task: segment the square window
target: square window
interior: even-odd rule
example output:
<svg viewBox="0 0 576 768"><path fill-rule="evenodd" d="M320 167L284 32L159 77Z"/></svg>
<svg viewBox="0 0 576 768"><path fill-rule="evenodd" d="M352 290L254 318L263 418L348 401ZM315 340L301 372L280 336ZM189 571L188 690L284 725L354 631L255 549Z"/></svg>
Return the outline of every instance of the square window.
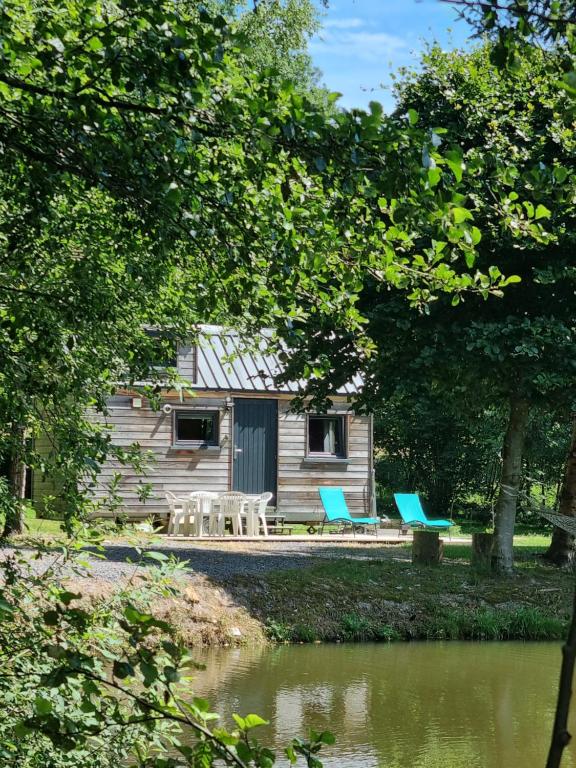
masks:
<svg viewBox="0 0 576 768"><path fill-rule="evenodd" d="M175 411L174 422L174 446L193 447L218 446L218 412L210 411Z"/></svg>
<svg viewBox="0 0 576 768"><path fill-rule="evenodd" d="M330 457L345 458L346 454L345 445L345 416L323 416L309 415L308 420L308 455L313 456L325 456Z"/></svg>

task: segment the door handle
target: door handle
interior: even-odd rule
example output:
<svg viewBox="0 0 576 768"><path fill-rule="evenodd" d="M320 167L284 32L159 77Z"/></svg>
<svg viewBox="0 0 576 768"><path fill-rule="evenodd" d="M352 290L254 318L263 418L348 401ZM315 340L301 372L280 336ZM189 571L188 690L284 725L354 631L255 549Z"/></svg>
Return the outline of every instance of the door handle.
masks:
<svg viewBox="0 0 576 768"><path fill-rule="evenodd" d="M239 454L243 452L243 450L239 448L235 447L234 449L234 453L237 454Z"/></svg>

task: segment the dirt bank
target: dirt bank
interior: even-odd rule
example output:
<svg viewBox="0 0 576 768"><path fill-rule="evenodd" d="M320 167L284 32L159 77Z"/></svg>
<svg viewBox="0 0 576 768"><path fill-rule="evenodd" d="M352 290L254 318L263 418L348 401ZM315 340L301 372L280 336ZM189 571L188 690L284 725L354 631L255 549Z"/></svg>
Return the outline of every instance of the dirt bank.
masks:
<svg viewBox="0 0 576 768"><path fill-rule="evenodd" d="M184 580L179 580L173 583L174 595L154 598L149 608L156 618L167 620L175 626L179 634L187 644L193 647L210 646L223 646L247 644L263 644L267 642L266 629L259 620L251 615L245 606L236 602L230 592L209 582L205 577L191 577ZM115 582L93 576L82 578L67 579L66 583L70 590L83 595L83 599L93 604L110 601L116 593L125 589L123 581Z"/></svg>
<svg viewBox="0 0 576 768"><path fill-rule="evenodd" d="M266 549L265 545L217 546L213 543L193 548L170 548L185 553L188 563L185 575L176 583L177 595L156 599L152 610L160 617L170 619L190 646L323 641L437 639L556 639L564 636L570 608L573 575L543 565L537 549L519 549L516 574L506 579L474 573L469 566L467 547L448 546L445 562L439 568L418 568L411 565L409 548L345 546L283 551ZM91 594L91 599L107 599L120 584L96 574L74 585L78 591Z"/></svg>

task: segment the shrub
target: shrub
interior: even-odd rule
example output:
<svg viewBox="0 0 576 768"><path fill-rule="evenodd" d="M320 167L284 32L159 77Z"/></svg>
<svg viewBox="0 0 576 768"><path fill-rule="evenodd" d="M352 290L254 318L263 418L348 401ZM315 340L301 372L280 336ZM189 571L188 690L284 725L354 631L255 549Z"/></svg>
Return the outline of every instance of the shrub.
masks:
<svg viewBox="0 0 576 768"><path fill-rule="evenodd" d="M218 716L210 711L209 702L193 697L184 682L194 664L169 623L158 620L147 610L152 597L173 592L170 583L179 564L160 553L140 552L140 558L149 562L149 578L138 586L131 582L104 605L87 605L80 594L69 592L58 574L75 567L68 556L71 550L81 551L81 541L53 556L49 567L39 560L33 568L28 557L13 555L0 562L3 573L0 606L0 768L115 768L122 763L147 768L179 768L201 765L207 768L216 764L272 768L277 756L252 737L253 729L266 722L256 715L235 716L236 728L230 732L215 726ZM334 741L330 733L312 734L309 741L294 739L287 749L291 760L303 758L308 766L321 766L316 754L322 745Z"/></svg>

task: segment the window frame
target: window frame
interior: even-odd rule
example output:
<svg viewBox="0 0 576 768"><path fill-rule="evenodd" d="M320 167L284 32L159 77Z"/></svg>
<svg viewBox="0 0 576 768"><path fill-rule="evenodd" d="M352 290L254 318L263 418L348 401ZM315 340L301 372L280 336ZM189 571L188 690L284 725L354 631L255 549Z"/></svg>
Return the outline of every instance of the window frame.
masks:
<svg viewBox="0 0 576 768"><path fill-rule="evenodd" d="M309 413L306 418L306 458L312 460L319 461L346 461L348 458L348 419L346 414L333 413L321 414ZM310 419L337 420L340 424L341 452L335 453L310 451Z"/></svg>
<svg viewBox="0 0 576 768"><path fill-rule="evenodd" d="M184 409L178 408L173 411L172 430L172 447L176 449L186 450L218 448L220 445L220 413L218 409ZM178 440L178 421L180 418L211 419L213 427L213 437L211 441L195 440Z"/></svg>

